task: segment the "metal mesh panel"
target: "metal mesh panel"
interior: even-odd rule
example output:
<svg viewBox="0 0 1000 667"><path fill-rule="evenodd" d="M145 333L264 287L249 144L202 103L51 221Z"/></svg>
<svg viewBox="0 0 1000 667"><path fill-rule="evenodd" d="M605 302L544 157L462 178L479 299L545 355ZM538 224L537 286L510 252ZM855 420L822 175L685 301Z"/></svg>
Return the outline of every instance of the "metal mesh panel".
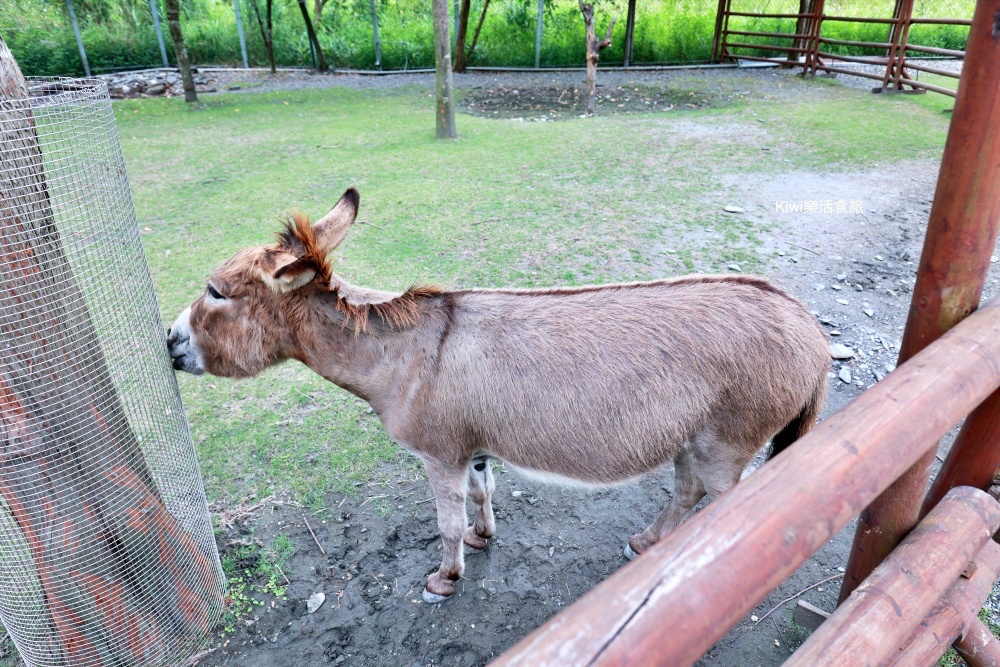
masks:
<svg viewBox="0 0 1000 667"><path fill-rule="evenodd" d="M164 333L139 235L106 84L98 80L29 80L29 100L0 104L0 619L28 666L184 665L220 617L224 584L195 453L166 350Z"/></svg>

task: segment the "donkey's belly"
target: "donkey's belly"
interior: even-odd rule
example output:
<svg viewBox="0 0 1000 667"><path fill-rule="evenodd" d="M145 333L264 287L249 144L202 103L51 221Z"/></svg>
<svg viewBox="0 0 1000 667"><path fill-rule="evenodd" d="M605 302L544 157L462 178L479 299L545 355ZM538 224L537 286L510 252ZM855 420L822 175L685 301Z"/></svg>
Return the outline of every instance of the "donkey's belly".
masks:
<svg viewBox="0 0 1000 667"><path fill-rule="evenodd" d="M515 446L505 443L487 448L489 454L512 465L527 476L544 482L567 486L605 486L629 481L659 468L673 460L683 445L683 440L675 441L663 439L653 445L648 444L644 447L633 447L613 440L605 442L587 443L587 447L576 443L552 442L534 444L526 448L522 442Z"/></svg>

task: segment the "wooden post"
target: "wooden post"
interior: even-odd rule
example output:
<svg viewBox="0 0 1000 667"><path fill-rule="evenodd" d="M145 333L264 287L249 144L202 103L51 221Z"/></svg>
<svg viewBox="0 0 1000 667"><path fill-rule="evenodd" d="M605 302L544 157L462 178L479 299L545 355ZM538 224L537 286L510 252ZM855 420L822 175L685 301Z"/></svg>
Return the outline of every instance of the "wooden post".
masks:
<svg viewBox="0 0 1000 667"><path fill-rule="evenodd" d="M202 635L222 604L213 567L166 509L117 394L83 296L75 280L56 227L26 82L4 41L0 38L0 185L0 383L0 503L22 534L31 561L24 564L40 584L47 605L33 612L31 635L51 637L66 664L106 666L167 661L169 648ZM24 627L7 627L14 639Z"/></svg>
<svg viewBox="0 0 1000 667"><path fill-rule="evenodd" d="M951 328L977 308L1000 225L1000 111L1000 40L994 17L1000 13L1000 0L979 0L970 31L966 58L946 145L899 358L901 364ZM917 523L936 445L860 514L855 539L840 596L842 601L888 554Z"/></svg>
<svg viewBox="0 0 1000 667"><path fill-rule="evenodd" d="M823 664L827 656L834 656L843 665L877 664L895 654L899 647L958 579L960 575L1000 526L1000 504L991 496L980 490L969 487L959 487L952 490L898 547L805 642L783 665L787 667L810 667Z"/></svg>
<svg viewBox="0 0 1000 667"><path fill-rule="evenodd" d="M585 116L592 116L596 108L596 77L600 51L610 46L612 33L616 18L612 17L604 40L597 40L594 23L593 5L579 1L579 6L585 23L586 33L586 99Z"/></svg>
<svg viewBox="0 0 1000 667"><path fill-rule="evenodd" d="M436 138L458 138L455 122L453 92L451 48L449 29L447 0L433 0L434 31L436 64Z"/></svg>
<svg viewBox="0 0 1000 667"><path fill-rule="evenodd" d="M916 665L935 665L951 644L961 637L968 635L973 621L978 620L977 615L992 591L995 582L1000 575L1000 545L992 541L988 541L967 570L926 616L910 636L899 646L899 650L880 667L912 667Z"/></svg>

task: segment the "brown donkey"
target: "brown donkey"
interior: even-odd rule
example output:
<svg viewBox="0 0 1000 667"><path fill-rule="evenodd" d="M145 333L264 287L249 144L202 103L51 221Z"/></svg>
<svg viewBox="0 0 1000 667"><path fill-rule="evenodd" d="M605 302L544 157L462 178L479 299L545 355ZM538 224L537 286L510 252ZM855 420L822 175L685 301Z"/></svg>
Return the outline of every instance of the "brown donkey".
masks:
<svg viewBox="0 0 1000 667"><path fill-rule="evenodd" d="M436 500L444 553L440 569L428 576L423 599L438 603L453 594L464 567L462 543L481 550L496 530L490 500L495 487L488 458L498 458L550 480L604 485L637 477L674 460L677 480L672 500L648 529L630 538L627 554L641 553L677 526L704 495L719 496L737 483L750 460L772 438L777 452L812 428L825 396L829 358L825 335L801 304L763 279L749 276L688 276L672 280L566 289L449 291L424 287L396 294L352 286L333 273L328 255L344 240L358 212L358 193L350 188L329 214L313 225L297 215L276 243L239 252L214 273L201 297L177 318L168 336L175 369L233 377L251 377L284 360L295 359L370 403L393 440L423 459ZM475 504L475 521L467 527L466 496Z"/></svg>

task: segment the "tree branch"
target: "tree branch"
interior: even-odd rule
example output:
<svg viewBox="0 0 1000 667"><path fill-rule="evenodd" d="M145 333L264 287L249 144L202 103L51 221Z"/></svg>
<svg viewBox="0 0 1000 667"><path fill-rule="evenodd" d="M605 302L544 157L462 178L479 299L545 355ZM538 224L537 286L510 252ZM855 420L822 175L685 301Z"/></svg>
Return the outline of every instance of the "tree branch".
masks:
<svg viewBox="0 0 1000 667"><path fill-rule="evenodd" d="M612 32L616 21L616 17L612 17L609 25L607 31L605 38L597 44L597 49L600 50L612 46Z"/></svg>

